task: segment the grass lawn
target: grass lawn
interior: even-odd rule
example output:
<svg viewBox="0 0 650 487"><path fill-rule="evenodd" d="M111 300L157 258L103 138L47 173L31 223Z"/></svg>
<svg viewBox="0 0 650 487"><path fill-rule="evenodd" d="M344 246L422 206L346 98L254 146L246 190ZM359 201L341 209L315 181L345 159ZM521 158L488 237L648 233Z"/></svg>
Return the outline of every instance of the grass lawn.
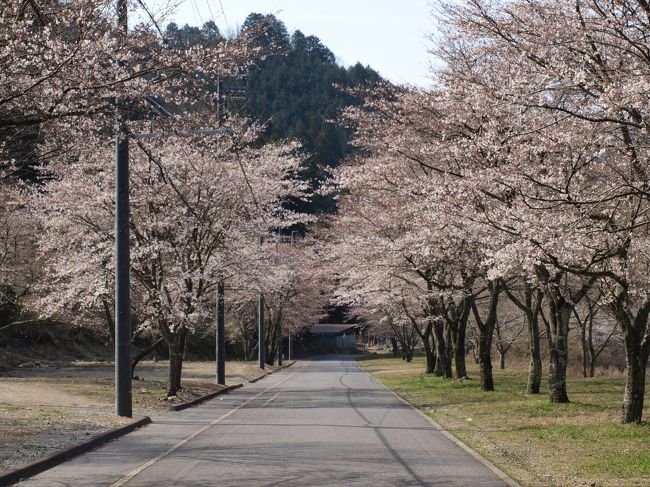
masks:
<svg viewBox="0 0 650 487"><path fill-rule="evenodd" d="M496 392L485 393L480 391L478 366L468 364L470 380L458 381L424 376L424 357L416 357L410 365L398 359L375 355L359 357L359 365L412 404L421 409L458 438L482 454L523 485L538 486L650 486L650 424L623 425L619 423L624 385L624 377L598 377L590 379L568 379L568 390L571 403L556 405L549 404L545 388L540 395L526 395L527 373L494 369ZM650 421L650 394L646 391L646 416Z"/></svg>

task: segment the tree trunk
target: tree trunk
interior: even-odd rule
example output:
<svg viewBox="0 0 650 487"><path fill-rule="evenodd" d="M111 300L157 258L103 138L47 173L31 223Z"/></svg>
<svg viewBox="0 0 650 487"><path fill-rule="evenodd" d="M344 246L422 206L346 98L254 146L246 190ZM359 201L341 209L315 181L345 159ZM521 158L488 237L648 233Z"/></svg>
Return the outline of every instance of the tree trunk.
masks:
<svg viewBox="0 0 650 487"><path fill-rule="evenodd" d="M436 368L434 371L434 375L447 378L452 378L451 361L449 356L447 353L448 349L445 343L444 326L442 322L436 322L433 326L434 339L436 348L436 359L437 357Z"/></svg>
<svg viewBox="0 0 650 487"><path fill-rule="evenodd" d="M565 273L557 273L552 277L544 265L537 265L536 270L537 276L544 285L544 289L549 315L548 320L541 314L546 323L549 348L549 399L551 403L569 403L566 381L566 371L568 363L568 347L569 319L574 308L586 295L596 282L596 277L590 278L588 282L584 283L577 292L572 293L565 283L566 277Z"/></svg>
<svg viewBox="0 0 650 487"><path fill-rule="evenodd" d="M581 352L582 366L582 370L583 378L588 377L588 367L589 363L588 350L587 338L586 321L582 322L578 319L578 323L580 327Z"/></svg>
<svg viewBox="0 0 650 487"><path fill-rule="evenodd" d="M487 287L490 293L490 299L486 318L482 319L475 300L472 300L472 310L479 333L480 382L482 391L494 391L494 384L492 370L491 354L492 342L497 319L497 311L498 301L501 290L501 284L499 280L487 282Z"/></svg>
<svg viewBox="0 0 650 487"><path fill-rule="evenodd" d="M506 352L504 351L503 350L500 354L500 369L503 370L506 368L505 364L505 360Z"/></svg>
<svg viewBox="0 0 650 487"><path fill-rule="evenodd" d="M530 357L527 390L527 394L539 394L540 392L542 376L542 368L541 351L539 335L539 327L538 314L535 312L527 316L529 335L529 349Z"/></svg>
<svg viewBox="0 0 650 487"><path fill-rule="evenodd" d="M504 290L512 302L524 312L526 319L528 331L529 351L529 369L527 387L527 394L539 394L541 385L542 375L542 367L539 332L539 319L542 303L542 299L543 295L541 290L535 288L531 285L526 283L524 286L524 301L519 300L504 284Z"/></svg>
<svg viewBox="0 0 650 487"><path fill-rule="evenodd" d="M111 338L111 343L115 343L115 325L114 320L112 314L112 307L108 300L104 295L101 299L103 305L106 323L110 338Z"/></svg>
<svg viewBox="0 0 650 487"><path fill-rule="evenodd" d="M645 379L650 351L650 334L648 334L648 318L650 314L650 298L646 298L634 317L630 311L630 302L627 293L627 289L623 288L620 294L609 305L623 334L627 367L627 376L621 418L622 423L638 423L642 422L645 387Z"/></svg>
<svg viewBox="0 0 650 487"><path fill-rule="evenodd" d="M549 335L549 346L550 350L549 363L549 398L551 403L566 403L570 402L567 391L566 378L566 374L568 362L568 339L569 321L571 306L568 302L561 307L551 311L553 315L551 318L555 323L553 327L555 331Z"/></svg>
<svg viewBox="0 0 650 487"><path fill-rule="evenodd" d="M460 319L456 324L455 329L455 333L453 333L453 353L455 372L455 377L458 379L464 379L468 377L466 365L466 348L465 344L466 340L467 316Z"/></svg>
<svg viewBox="0 0 650 487"><path fill-rule="evenodd" d="M648 356L643 354L638 343L629 346L626 342L627 375L621 419L622 423L640 423L642 420L644 400L646 371L648 360Z"/></svg>
<svg viewBox="0 0 650 487"><path fill-rule="evenodd" d="M596 352L593 341L593 319L591 319L588 325L588 335L587 339L588 357L588 365L589 367L588 376L593 378L595 375L595 365L598 354ZM602 350L606 344L606 342L601 349Z"/></svg>
<svg viewBox="0 0 650 487"><path fill-rule="evenodd" d="M409 312L406 306L404 304L404 309L405 313L409 318L415 331L422 341L426 360L426 365L425 374L432 374L435 369L435 354L433 351L431 344L431 338L433 329L433 325L430 319L423 331L417 321Z"/></svg>
<svg viewBox="0 0 650 487"><path fill-rule="evenodd" d="M135 376L135 369L138 363L151 352L155 352L156 347L165 339L162 337L157 338L151 345L147 347L136 355L132 360L131 364L132 378L137 380L137 376Z"/></svg>
<svg viewBox="0 0 650 487"><path fill-rule="evenodd" d="M650 311L650 300L646 301L632 321L625 310L624 301L618 301L617 320L622 327L627 367L627 377L624 396L621 422L626 423L640 423L642 420L645 389L645 380L650 350L650 337L647 333L648 312Z"/></svg>
<svg viewBox="0 0 650 487"><path fill-rule="evenodd" d="M426 338L423 342L424 349L425 353L426 363L426 367L425 374L434 374L436 365L436 355L433 349L431 342L431 330L429 333L424 335Z"/></svg>
<svg viewBox="0 0 650 487"><path fill-rule="evenodd" d="M411 363L412 362L413 354L413 350L411 349L406 349L404 355L404 359L407 363Z"/></svg>
<svg viewBox="0 0 650 487"><path fill-rule="evenodd" d="M492 330L481 330L481 335L479 341L480 372L481 390L486 392L489 391L494 391L494 384L492 370L491 354Z"/></svg>
<svg viewBox="0 0 650 487"><path fill-rule="evenodd" d="M566 384L566 374L568 353L566 345L556 343L556 346L550 351L549 370L549 398L551 403L566 403L570 402L568 396Z"/></svg>
<svg viewBox="0 0 650 487"><path fill-rule="evenodd" d="M186 328L182 328L181 330L173 335L172 339L169 343L169 367L168 384L167 397L176 396L178 391L181 389L181 380L183 359L185 348Z"/></svg>
<svg viewBox="0 0 650 487"><path fill-rule="evenodd" d="M444 332L446 352L446 357L448 358L450 371L452 367L453 355L453 341L451 335L451 331L449 325L445 323L444 328Z"/></svg>

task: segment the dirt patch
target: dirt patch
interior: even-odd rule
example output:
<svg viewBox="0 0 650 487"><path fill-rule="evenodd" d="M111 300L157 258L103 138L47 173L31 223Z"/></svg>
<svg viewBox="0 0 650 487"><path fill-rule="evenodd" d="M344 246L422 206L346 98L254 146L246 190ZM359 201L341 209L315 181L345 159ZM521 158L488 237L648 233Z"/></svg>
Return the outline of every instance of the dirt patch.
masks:
<svg viewBox="0 0 650 487"><path fill-rule="evenodd" d="M62 449L76 445L98 434L131 422L129 420L112 416L109 410L95 407L68 407L62 408L47 406L12 406L0 405L0 430L2 430L2 441L0 441L0 473L8 471L43 457L51 455Z"/></svg>
<svg viewBox="0 0 650 487"><path fill-rule="evenodd" d="M0 406L34 406L45 407L49 406L60 407L105 407L109 406L103 401L98 401L93 398L72 392L61 393L60 385L55 382L39 381L0 380L2 390L0 393Z"/></svg>

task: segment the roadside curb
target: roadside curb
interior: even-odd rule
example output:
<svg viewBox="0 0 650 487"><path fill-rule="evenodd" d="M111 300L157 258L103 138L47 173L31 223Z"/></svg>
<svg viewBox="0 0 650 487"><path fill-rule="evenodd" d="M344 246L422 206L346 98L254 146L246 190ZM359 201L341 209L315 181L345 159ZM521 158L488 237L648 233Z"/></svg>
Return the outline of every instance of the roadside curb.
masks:
<svg viewBox="0 0 650 487"><path fill-rule="evenodd" d="M169 406L168 410L173 411L180 411L186 409L213 398L244 386L241 382L240 384L231 385L219 390L207 394L183 403ZM247 383L254 383L277 371L282 370L291 366L297 362L294 359L292 362L271 371L263 373L263 374L246 382Z"/></svg>
<svg viewBox="0 0 650 487"><path fill-rule="evenodd" d="M243 384L239 384L231 385L217 391L212 392L186 402L173 405L169 406L168 410L173 411L180 411L191 407L208 400L236 389L243 387Z"/></svg>
<svg viewBox="0 0 650 487"><path fill-rule="evenodd" d="M289 363L280 367L277 369L267 372L266 372L259 376L248 381L246 382L249 383L255 383L264 378L276 372L290 367L296 363L298 361L294 360Z"/></svg>
<svg viewBox="0 0 650 487"><path fill-rule="evenodd" d="M113 440L151 423L151 417L145 416L129 424L108 431L95 436L85 442L60 451L52 455L33 462L0 476L0 487L12 485L23 479L36 475L56 466L81 454L89 451L109 441Z"/></svg>
<svg viewBox="0 0 650 487"><path fill-rule="evenodd" d="M409 402L394 391L387 387L384 383L377 379L368 372L364 370L367 373L378 383L382 385L385 389L392 393L397 399L415 411L428 422L438 431L482 464L496 475L510 487L521 487L521 485L514 480L484 457L474 450L450 433L441 425L420 409Z"/></svg>

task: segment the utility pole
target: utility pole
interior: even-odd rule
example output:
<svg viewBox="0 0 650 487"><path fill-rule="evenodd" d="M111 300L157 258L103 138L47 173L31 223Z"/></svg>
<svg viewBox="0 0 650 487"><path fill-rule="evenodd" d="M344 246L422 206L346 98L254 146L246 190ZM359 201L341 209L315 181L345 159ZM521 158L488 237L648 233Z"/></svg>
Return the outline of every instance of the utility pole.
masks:
<svg viewBox="0 0 650 487"><path fill-rule="evenodd" d="M258 353L259 369L265 369L265 301L262 289L260 288L259 296L258 315ZM263 237L260 235L260 257L263 251Z"/></svg>
<svg viewBox="0 0 650 487"><path fill-rule="evenodd" d="M292 359L292 338L291 333L289 333L288 338L288 360L291 361Z"/></svg>
<svg viewBox="0 0 650 487"><path fill-rule="evenodd" d="M132 417L132 391L130 357L131 335L130 285L129 212L129 144L126 126L126 112L119 105L120 101L116 98L116 144L115 245L115 407L117 416ZM118 33L126 37L128 33L128 0L117 0L117 11Z"/></svg>
<svg viewBox="0 0 650 487"><path fill-rule="evenodd" d="M260 290L259 297L258 320L258 351L259 369L265 369L265 310L264 312L265 304L264 295Z"/></svg>
<svg viewBox="0 0 650 487"><path fill-rule="evenodd" d="M224 294L224 281L220 280L217 286L217 302L216 325L216 382L221 385L225 385L225 319Z"/></svg>
<svg viewBox="0 0 650 487"><path fill-rule="evenodd" d="M290 331L288 334L288 355L287 357L289 361L291 361L293 356L292 351L292 336ZM291 250L293 250L295 241L294 236L297 232L295 230L290 232L290 246Z"/></svg>

